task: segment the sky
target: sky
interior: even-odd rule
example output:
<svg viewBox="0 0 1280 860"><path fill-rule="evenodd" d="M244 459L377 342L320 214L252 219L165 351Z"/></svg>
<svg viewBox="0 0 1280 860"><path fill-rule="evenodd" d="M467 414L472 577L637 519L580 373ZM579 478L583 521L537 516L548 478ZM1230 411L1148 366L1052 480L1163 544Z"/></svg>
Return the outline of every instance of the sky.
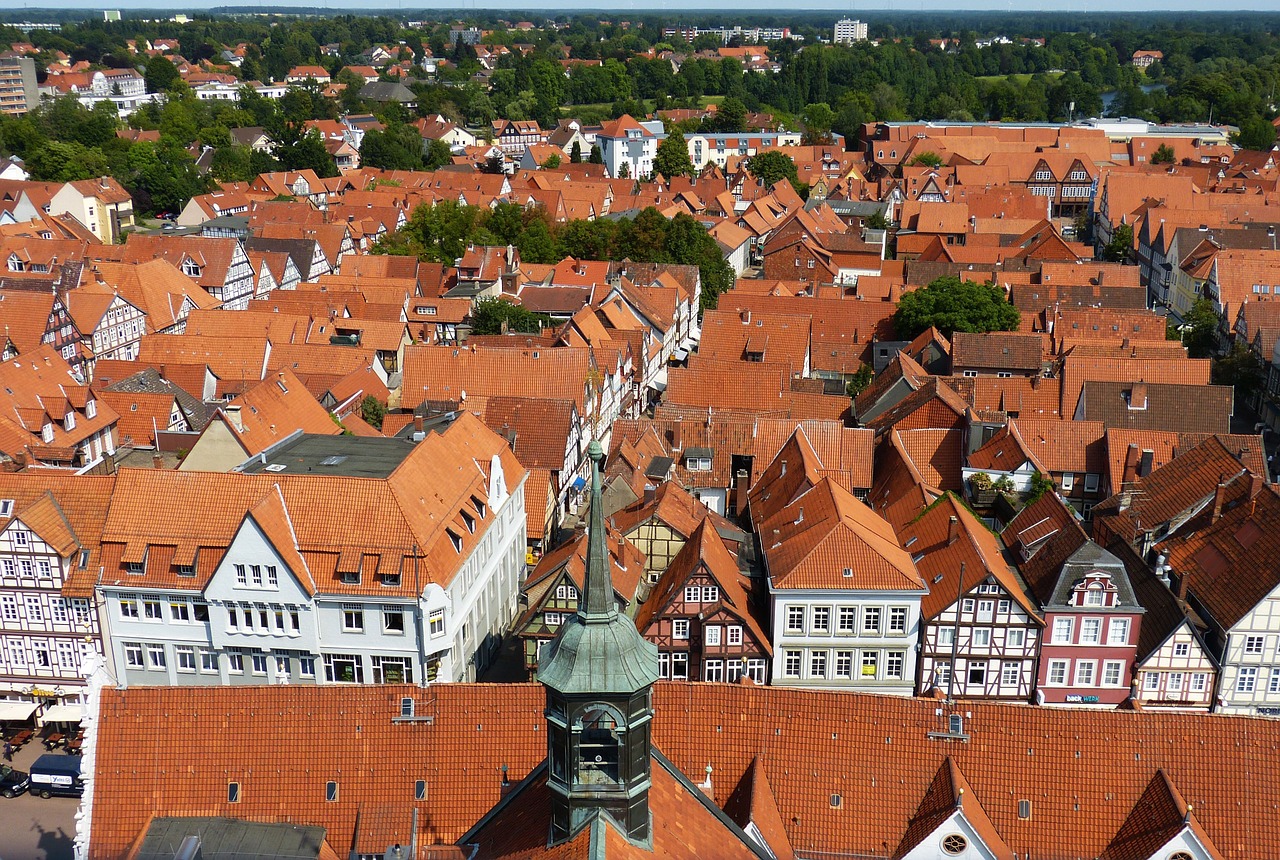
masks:
<svg viewBox="0 0 1280 860"><path fill-rule="evenodd" d="M950 0L881 0L877 2L841 0L803 0L803 5L794 7L794 11L820 11L843 12L855 18L861 12L945 11L952 14L965 10L1007 12L1012 11L1053 12L1195 11L1219 14L1239 10L1248 10L1280 13L1280 0L1227 0L1221 5L1209 5L1200 0L1164 0L1153 3L1140 0ZM425 4L418 0L381 0L356 4L348 0L279 0L269 5L276 7L318 8L329 11L385 9L409 12L477 9L496 10L576 10L597 9L615 15L621 10L641 12L694 13L723 11L726 18L735 18L738 11L756 11L783 14L775 0L697 0L692 4L678 0L619 0L613 3L603 3L599 0L560 0L553 5L544 0L517 3L510 0L450 0L446 2ZM111 0L89 4L82 0L39 0L35 2L0 0L0 6L11 12L21 8L44 9L157 9L156 0ZM179 6L187 11L240 4L223 0L186 0ZM170 15L179 10L171 7L159 7Z"/></svg>

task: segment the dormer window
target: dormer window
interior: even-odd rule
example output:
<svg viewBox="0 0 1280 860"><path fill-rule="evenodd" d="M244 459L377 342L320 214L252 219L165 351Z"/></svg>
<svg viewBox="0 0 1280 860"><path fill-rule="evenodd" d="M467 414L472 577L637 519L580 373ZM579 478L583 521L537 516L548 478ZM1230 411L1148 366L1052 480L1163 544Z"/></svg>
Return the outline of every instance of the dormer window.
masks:
<svg viewBox="0 0 1280 860"><path fill-rule="evenodd" d="M69 411L64 418L64 429L69 432L75 429L75 414L73 411Z"/></svg>
<svg viewBox="0 0 1280 860"><path fill-rule="evenodd" d="M486 516L486 511L487 509L485 503L475 496L471 496L471 502L479 517L482 519Z"/></svg>
<svg viewBox="0 0 1280 860"><path fill-rule="evenodd" d="M97 413L96 404L96 400L90 399L87 403L85 409L85 414L87 419L91 419L95 418Z"/></svg>
<svg viewBox="0 0 1280 860"><path fill-rule="evenodd" d="M463 509L460 514L467 529L470 533L475 533L476 519Z"/></svg>
<svg viewBox="0 0 1280 860"><path fill-rule="evenodd" d="M45 423L42 428L42 440L47 444L52 443L54 439L54 427L52 423Z"/></svg>
<svg viewBox="0 0 1280 860"><path fill-rule="evenodd" d="M25 268L23 261L14 252L8 259L8 270L12 272L23 272Z"/></svg>
<svg viewBox="0 0 1280 860"><path fill-rule="evenodd" d="M199 277L201 274L201 268L193 259L187 258L182 261L181 270L184 275L191 277Z"/></svg>

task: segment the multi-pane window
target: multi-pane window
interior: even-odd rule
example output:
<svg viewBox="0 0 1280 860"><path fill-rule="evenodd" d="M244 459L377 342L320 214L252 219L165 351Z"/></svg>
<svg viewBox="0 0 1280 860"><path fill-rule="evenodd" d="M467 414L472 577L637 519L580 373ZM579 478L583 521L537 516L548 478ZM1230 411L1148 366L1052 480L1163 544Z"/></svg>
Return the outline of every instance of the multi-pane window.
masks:
<svg viewBox="0 0 1280 860"><path fill-rule="evenodd" d="M1280 692L1280 667L1272 667L1270 671L1268 683L1268 693L1275 693Z"/></svg>
<svg viewBox="0 0 1280 860"><path fill-rule="evenodd" d="M1001 684L1004 686L1016 686L1020 683L1021 673L1021 664L1017 662L1003 662L1001 669Z"/></svg>
<svg viewBox="0 0 1280 860"><path fill-rule="evenodd" d="M835 652L834 673L834 678L845 679L850 679L852 676L853 652L849 650L839 650Z"/></svg>
<svg viewBox="0 0 1280 860"><path fill-rule="evenodd" d="M814 607L812 610L812 628L814 633L828 633L830 629L830 607Z"/></svg>
<svg viewBox="0 0 1280 860"><path fill-rule="evenodd" d="M163 620L163 613L160 601L155 601L145 600L143 603L143 611L144 617L148 620L158 621Z"/></svg>
<svg viewBox="0 0 1280 860"><path fill-rule="evenodd" d="M160 644L149 644L146 646L148 667L152 669L165 669L167 664L164 646Z"/></svg>
<svg viewBox="0 0 1280 860"><path fill-rule="evenodd" d="M1263 653L1265 638L1261 636L1250 635L1245 637L1244 646L1244 653L1248 655L1257 655Z"/></svg>
<svg viewBox="0 0 1280 860"><path fill-rule="evenodd" d="M837 621L837 632L842 633L853 633L856 628L856 607L843 606L838 608Z"/></svg>
<svg viewBox="0 0 1280 860"><path fill-rule="evenodd" d="M705 628L704 633L705 644L709 646L719 646L721 643L721 638L722 628L716 624Z"/></svg>
<svg viewBox="0 0 1280 860"><path fill-rule="evenodd" d="M211 673L216 673L218 670L218 656L216 652L210 651L203 651L200 653L201 669L202 672Z"/></svg>
<svg viewBox="0 0 1280 860"><path fill-rule="evenodd" d="M343 604L342 611L342 628L344 632L354 632L358 633L363 632L364 628L363 619L363 610L357 605L347 604Z"/></svg>
<svg viewBox="0 0 1280 860"><path fill-rule="evenodd" d="M299 676L305 678L315 678L315 658L308 656L299 658Z"/></svg>
<svg viewBox="0 0 1280 860"><path fill-rule="evenodd" d="M1065 644L1071 642L1072 635L1073 619L1060 617L1055 619L1053 626L1052 639L1053 643L1058 644Z"/></svg>
<svg viewBox="0 0 1280 860"><path fill-rule="evenodd" d="M761 658L751 658L747 660L746 669L746 674L755 682L761 684L765 684L766 670L766 661Z"/></svg>
<svg viewBox="0 0 1280 860"><path fill-rule="evenodd" d="M175 646L175 653L178 671L194 672L196 667L195 656L195 650L193 646Z"/></svg>
<svg viewBox="0 0 1280 860"><path fill-rule="evenodd" d="M1122 681L1124 664L1120 661L1107 661L1104 663L1103 682L1104 686L1120 686Z"/></svg>
<svg viewBox="0 0 1280 860"><path fill-rule="evenodd" d="M1112 618L1108 628L1107 644L1111 645L1127 645L1129 637L1130 621L1125 618Z"/></svg>
<svg viewBox="0 0 1280 860"><path fill-rule="evenodd" d="M170 604L170 615L172 620L186 622L190 621L190 605L185 601L172 601Z"/></svg>
<svg viewBox="0 0 1280 860"><path fill-rule="evenodd" d="M1169 673L1167 680L1167 690L1171 693L1181 693L1184 681L1184 673Z"/></svg>
<svg viewBox="0 0 1280 860"><path fill-rule="evenodd" d="M800 677L801 665L801 651L792 649L784 652L783 673L785 677L796 678Z"/></svg>
<svg viewBox="0 0 1280 860"><path fill-rule="evenodd" d="M863 632L869 634L879 634L881 623L881 607L869 606L864 608L863 615Z"/></svg>
<svg viewBox="0 0 1280 860"><path fill-rule="evenodd" d="M1020 628L1009 628L1006 632L1006 646L1020 648L1024 646L1025 640L1025 630Z"/></svg>
<svg viewBox="0 0 1280 860"><path fill-rule="evenodd" d="M743 639L743 629L741 626L733 625L727 628L727 644L731 646L741 646Z"/></svg>
<svg viewBox="0 0 1280 860"><path fill-rule="evenodd" d="M445 630L444 610L439 610L431 613L428 618L429 633L433 637L444 635Z"/></svg>
<svg viewBox="0 0 1280 860"><path fill-rule="evenodd" d="M1093 661L1078 661L1076 665L1075 678L1075 684L1078 686L1092 686L1094 682L1095 669L1096 665Z"/></svg>
<svg viewBox="0 0 1280 860"><path fill-rule="evenodd" d="M863 651L861 654L861 666L860 673L862 677L874 679L878 675L879 657L879 652L873 651Z"/></svg>
<svg viewBox="0 0 1280 860"><path fill-rule="evenodd" d="M684 590L684 601L688 603L695 603L700 602L701 596L701 588L697 586L687 586Z"/></svg>
<svg viewBox="0 0 1280 860"><path fill-rule="evenodd" d="M131 619L135 619L139 618L139 613L138 602L136 598L132 598L120 597L119 602L120 614L122 618Z"/></svg>
<svg viewBox="0 0 1280 860"><path fill-rule="evenodd" d="M1180 658L1188 657L1190 653L1190 644L1185 642L1183 643L1175 643L1174 648L1174 656Z"/></svg>
<svg viewBox="0 0 1280 860"><path fill-rule="evenodd" d="M1054 659L1050 661L1047 678L1049 684L1061 686L1066 683L1068 664L1067 660Z"/></svg>
<svg viewBox="0 0 1280 860"><path fill-rule="evenodd" d="M1236 680L1235 691L1238 694L1251 694L1255 692L1258 673L1258 667L1245 667L1240 669Z"/></svg>
<svg viewBox="0 0 1280 860"><path fill-rule="evenodd" d="M43 619L43 610L40 595L27 595L25 598L27 620L33 622L41 622Z"/></svg>
<svg viewBox="0 0 1280 860"><path fill-rule="evenodd" d="M228 652L227 656L228 660L228 672L235 674L244 674L243 655L241 651L233 650Z"/></svg>
<svg viewBox="0 0 1280 860"><path fill-rule="evenodd" d="M1080 642L1083 644L1096 644L1100 643L1102 620L1099 618L1084 618L1081 623L1081 629Z"/></svg>
<svg viewBox="0 0 1280 860"><path fill-rule="evenodd" d="M888 651L885 656L885 677L889 679L902 679L905 661L905 652L899 651Z"/></svg>
<svg viewBox="0 0 1280 860"><path fill-rule="evenodd" d="M568 584L562 584L557 586L556 593L557 600L571 600L577 598L577 592L575 586Z"/></svg>
<svg viewBox="0 0 1280 860"><path fill-rule="evenodd" d="M973 631L973 643L974 647L979 647L986 648L990 647L991 637L992 632L990 628L975 628Z"/></svg>
<svg viewBox="0 0 1280 860"><path fill-rule="evenodd" d="M1191 678L1191 689L1193 692L1202 693L1206 691L1208 678L1207 673L1194 673Z"/></svg>
<svg viewBox="0 0 1280 860"><path fill-rule="evenodd" d="M906 607L891 607L889 611L889 617L888 632L891 634L902 634L906 632L907 624L908 611Z"/></svg>
<svg viewBox="0 0 1280 860"><path fill-rule="evenodd" d="M266 675L268 670L268 660L267 655L258 654L251 655L252 665L252 674L257 675Z"/></svg>
<svg viewBox="0 0 1280 860"><path fill-rule="evenodd" d="M818 650L810 652L810 669L809 673L811 678L826 678L828 655L827 651Z"/></svg>
<svg viewBox="0 0 1280 860"><path fill-rule="evenodd" d="M940 661L934 665L934 682L937 687L942 688L949 686L951 677L951 665L949 661Z"/></svg>
<svg viewBox="0 0 1280 860"><path fill-rule="evenodd" d="M702 602L709 603L715 602L719 600L719 590L718 586L704 586L701 590L701 598Z"/></svg>
<svg viewBox="0 0 1280 860"><path fill-rule="evenodd" d="M687 640L689 637L689 629L690 623L688 619L674 619L672 623L672 635L673 639L682 640Z"/></svg>
<svg viewBox="0 0 1280 860"><path fill-rule="evenodd" d="M688 678L688 652L676 652L672 654L672 678L684 680Z"/></svg>
<svg viewBox="0 0 1280 860"><path fill-rule="evenodd" d="M722 682L724 679L724 665L722 660L716 659L705 661L704 675L703 680L709 682Z"/></svg>
<svg viewBox="0 0 1280 860"><path fill-rule="evenodd" d="M403 634L405 631L405 623L403 610L398 607L387 607L383 606L383 624L384 632L395 635Z"/></svg>
<svg viewBox="0 0 1280 860"><path fill-rule="evenodd" d="M124 647L125 661L127 666L131 668L144 668L144 657L142 645L138 643L125 642Z"/></svg>
<svg viewBox="0 0 1280 860"><path fill-rule="evenodd" d="M75 643L63 640L60 640L55 643L55 648L59 667L63 669L69 669L74 670L77 665L77 660Z"/></svg>
<svg viewBox="0 0 1280 860"><path fill-rule="evenodd" d="M788 633L804 633L805 609L801 606L788 606L787 613L786 629Z"/></svg>

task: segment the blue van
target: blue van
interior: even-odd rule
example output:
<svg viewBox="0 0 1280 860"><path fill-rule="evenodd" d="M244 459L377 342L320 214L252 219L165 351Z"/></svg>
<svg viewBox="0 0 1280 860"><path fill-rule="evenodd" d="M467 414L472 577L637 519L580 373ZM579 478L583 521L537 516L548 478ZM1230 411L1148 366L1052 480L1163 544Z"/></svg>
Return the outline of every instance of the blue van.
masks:
<svg viewBox="0 0 1280 860"><path fill-rule="evenodd" d="M81 757L62 754L46 754L39 757L31 766L29 772L29 791L43 798L55 796L81 797L83 793L84 785L81 775Z"/></svg>

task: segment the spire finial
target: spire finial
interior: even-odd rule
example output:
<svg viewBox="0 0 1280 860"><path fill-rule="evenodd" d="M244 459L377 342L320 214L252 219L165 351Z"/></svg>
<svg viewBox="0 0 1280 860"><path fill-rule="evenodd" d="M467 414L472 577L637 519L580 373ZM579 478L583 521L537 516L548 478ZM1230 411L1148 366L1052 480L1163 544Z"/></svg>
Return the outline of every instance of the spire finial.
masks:
<svg viewBox="0 0 1280 860"><path fill-rule="evenodd" d="M610 561L607 546L603 509L600 467L605 456L598 440L593 439L588 446L587 454L591 462L590 504L588 526L588 549L586 569L584 576L584 594L579 613L585 621L607 621L616 616L617 610L611 579Z"/></svg>

